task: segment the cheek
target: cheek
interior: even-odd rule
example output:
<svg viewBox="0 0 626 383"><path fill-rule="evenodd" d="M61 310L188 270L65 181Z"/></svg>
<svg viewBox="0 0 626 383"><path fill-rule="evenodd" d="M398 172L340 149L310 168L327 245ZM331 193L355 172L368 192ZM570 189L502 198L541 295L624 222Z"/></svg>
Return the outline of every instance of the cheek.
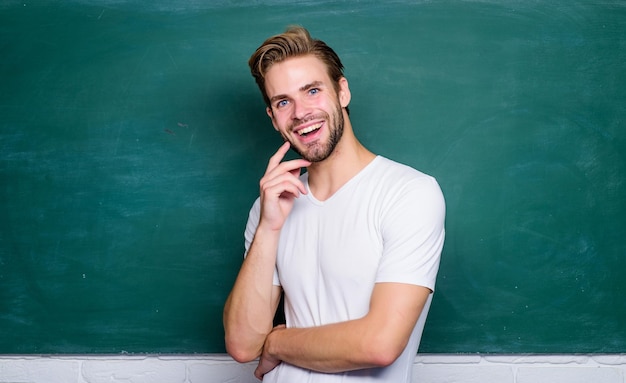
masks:
<svg viewBox="0 0 626 383"><path fill-rule="evenodd" d="M282 118L279 116L274 115L274 117L272 120L273 123L275 127L279 128L280 127L284 127L285 125L285 118Z"/></svg>
<svg viewBox="0 0 626 383"><path fill-rule="evenodd" d="M272 120L272 124L275 130L278 131L279 131L279 126L273 118Z"/></svg>
<svg viewBox="0 0 626 383"><path fill-rule="evenodd" d="M275 130L279 132L281 135L285 136L284 132L289 130L290 126L290 122L288 119L282 118L274 118L272 121Z"/></svg>

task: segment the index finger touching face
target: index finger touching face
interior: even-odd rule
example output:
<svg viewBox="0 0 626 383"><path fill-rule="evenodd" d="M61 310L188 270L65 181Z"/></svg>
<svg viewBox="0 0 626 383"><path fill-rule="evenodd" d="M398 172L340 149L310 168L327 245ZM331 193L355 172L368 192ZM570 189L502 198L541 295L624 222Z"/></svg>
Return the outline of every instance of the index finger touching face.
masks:
<svg viewBox="0 0 626 383"><path fill-rule="evenodd" d="M287 141L285 141L274 155L270 158L266 172L276 167L282 160L288 151L290 147L290 143Z"/></svg>

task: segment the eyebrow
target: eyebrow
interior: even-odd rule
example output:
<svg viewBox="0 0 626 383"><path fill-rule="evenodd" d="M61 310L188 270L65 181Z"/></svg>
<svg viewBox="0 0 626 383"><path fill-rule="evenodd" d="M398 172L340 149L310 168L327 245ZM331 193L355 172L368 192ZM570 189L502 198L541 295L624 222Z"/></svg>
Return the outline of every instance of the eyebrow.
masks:
<svg viewBox="0 0 626 383"><path fill-rule="evenodd" d="M312 88L321 87L325 84L321 81L317 80L303 86L299 88L299 91L302 92L306 91ZM276 101L281 99L288 98L288 96L284 94L280 94L282 95L277 95L270 98L270 103L274 103Z"/></svg>

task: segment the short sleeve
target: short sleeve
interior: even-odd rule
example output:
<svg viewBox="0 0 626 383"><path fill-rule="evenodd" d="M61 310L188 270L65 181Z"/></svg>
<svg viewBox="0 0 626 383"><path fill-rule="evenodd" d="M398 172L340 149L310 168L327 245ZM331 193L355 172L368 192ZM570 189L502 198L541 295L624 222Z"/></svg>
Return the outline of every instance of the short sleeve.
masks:
<svg viewBox="0 0 626 383"><path fill-rule="evenodd" d="M423 286L434 290L445 234L445 201L439 185L433 177L422 175L405 181L395 189L386 205L381 222L381 229L383 240L383 255L379 265L376 282L390 282L405 283Z"/></svg>

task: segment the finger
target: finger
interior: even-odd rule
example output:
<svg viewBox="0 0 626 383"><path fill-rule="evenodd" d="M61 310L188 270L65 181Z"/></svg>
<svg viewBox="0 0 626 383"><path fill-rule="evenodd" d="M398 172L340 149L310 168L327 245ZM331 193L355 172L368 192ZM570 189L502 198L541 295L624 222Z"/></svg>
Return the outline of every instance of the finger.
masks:
<svg viewBox="0 0 626 383"><path fill-rule="evenodd" d="M297 185L298 189L305 193L307 192L300 178L300 173L302 168L307 166L311 163L305 160L300 159L298 160L294 160L283 162L275 168L271 170L262 177L259 183L261 189L265 189L266 185L270 185L287 180L292 182Z"/></svg>
<svg viewBox="0 0 626 383"><path fill-rule="evenodd" d="M284 194L287 193L297 197L301 194L306 194L306 189L302 183L299 179L295 179L292 175L284 174L282 177L276 178L264 183L261 188L261 194L266 195L278 197L284 197Z"/></svg>
<svg viewBox="0 0 626 383"><path fill-rule="evenodd" d="M277 166L282 160L288 151L290 147L290 143L287 141L285 141L274 155L271 156L266 169L266 173Z"/></svg>
<svg viewBox="0 0 626 383"><path fill-rule="evenodd" d="M290 147L290 144L287 140L270 159L265 173L266 175L271 173L275 170L281 172L295 172L297 169L298 173L302 167L307 167L311 165L311 162L304 159L297 159L281 162L284 158L286 154Z"/></svg>
<svg viewBox="0 0 626 383"><path fill-rule="evenodd" d="M295 160L287 161L281 163L273 169L268 170L263 176L260 181L260 185L274 179L279 178L285 175L289 175L291 177L295 180L299 180L301 169L306 167L310 165L310 162L302 159Z"/></svg>
<svg viewBox="0 0 626 383"><path fill-rule="evenodd" d="M257 367L254 372L254 375L257 379L262 381L263 380L263 376L259 370L259 368Z"/></svg>
<svg viewBox="0 0 626 383"><path fill-rule="evenodd" d="M296 196L300 193L306 194L307 192L306 187L299 177L299 168L295 170L298 175L291 172L282 173L275 176L272 174L262 178L260 183L261 193L266 192L280 194L281 190L289 191Z"/></svg>
<svg viewBox="0 0 626 383"><path fill-rule="evenodd" d="M299 170L302 168L308 167L311 163L304 159L292 159L294 160L285 161L278 164L272 168L268 168L267 174L291 172L295 170Z"/></svg>
<svg viewBox="0 0 626 383"><path fill-rule="evenodd" d="M302 167L300 167L289 171L293 176L299 179L299 178L301 174Z"/></svg>

